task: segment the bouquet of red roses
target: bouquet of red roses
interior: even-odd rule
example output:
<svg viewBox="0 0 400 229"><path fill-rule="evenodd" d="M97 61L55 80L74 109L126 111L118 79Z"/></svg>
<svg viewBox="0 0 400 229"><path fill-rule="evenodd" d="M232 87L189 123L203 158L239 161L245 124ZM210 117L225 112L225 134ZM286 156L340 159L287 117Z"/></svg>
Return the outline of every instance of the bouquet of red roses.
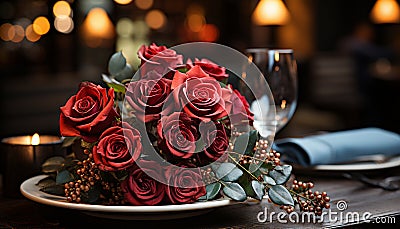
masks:
<svg viewBox="0 0 400 229"><path fill-rule="evenodd" d="M108 67L110 75L103 75L103 80L110 89L88 82L80 83L78 93L71 97L61 109L60 120L61 135L65 137L64 145L72 147L74 153L65 158L51 158L43 164L43 171L53 175L38 184L42 186L42 191L65 196L68 202L107 204L153 205L192 203L196 201L206 201L222 198L228 198L238 201L244 201L249 198L261 200L268 194L268 198L289 212L294 210L295 204L300 204L300 209L315 212L320 215L323 208L329 208L329 198L326 193L312 192L312 182L301 182L294 180L288 185L292 169L291 165L281 165L279 153L272 150L268 140L260 137L258 133L253 127L253 116L246 98L229 83L229 75L226 69L207 59L194 58L184 61L184 57L171 49L153 44L149 46L143 45L137 53L142 62L135 74L120 51L110 58ZM49 182L52 176L54 182Z"/></svg>

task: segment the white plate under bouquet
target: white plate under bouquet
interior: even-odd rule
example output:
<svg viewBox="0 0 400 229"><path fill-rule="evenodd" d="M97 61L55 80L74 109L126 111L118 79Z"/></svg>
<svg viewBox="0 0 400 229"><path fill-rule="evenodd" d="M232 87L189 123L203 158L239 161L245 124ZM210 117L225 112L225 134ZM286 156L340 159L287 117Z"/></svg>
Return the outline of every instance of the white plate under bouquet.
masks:
<svg viewBox="0 0 400 229"><path fill-rule="evenodd" d="M192 203L193 204L172 205L150 206L110 206L102 205L84 204L68 203L64 197L48 194L40 191L40 187L36 185L40 180L46 177L46 175L40 175L31 178L23 182L20 187L21 193L27 198L33 201L50 206L63 208L82 211L84 213L93 216L105 218L127 220L160 220L184 218L195 216L207 213L216 208L239 203L231 200L225 199Z"/></svg>

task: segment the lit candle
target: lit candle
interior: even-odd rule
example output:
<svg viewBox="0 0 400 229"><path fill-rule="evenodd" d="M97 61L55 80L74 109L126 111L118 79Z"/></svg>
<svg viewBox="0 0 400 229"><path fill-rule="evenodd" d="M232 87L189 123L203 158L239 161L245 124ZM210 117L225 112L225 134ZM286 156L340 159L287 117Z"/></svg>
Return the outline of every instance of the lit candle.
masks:
<svg viewBox="0 0 400 229"><path fill-rule="evenodd" d="M0 157L2 157L0 161L3 172L3 194L10 196L20 196L19 186L23 181L33 176L41 173L41 164L48 158L57 155L65 156L66 151L62 146L62 139L57 136L44 135L40 136L36 132L34 135L18 136L4 138L1 142L2 148Z"/></svg>

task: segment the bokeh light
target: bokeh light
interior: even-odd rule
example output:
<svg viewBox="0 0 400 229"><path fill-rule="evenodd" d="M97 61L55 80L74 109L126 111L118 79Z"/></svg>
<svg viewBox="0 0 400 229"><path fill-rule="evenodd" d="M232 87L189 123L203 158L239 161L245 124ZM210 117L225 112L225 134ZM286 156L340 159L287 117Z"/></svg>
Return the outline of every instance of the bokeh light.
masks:
<svg viewBox="0 0 400 229"><path fill-rule="evenodd" d="M15 33L15 31L13 25L9 23L5 23L0 26L0 38L5 41L10 41L14 35ZM10 35L11 33L12 37ZM11 31L12 29L12 33Z"/></svg>
<svg viewBox="0 0 400 229"><path fill-rule="evenodd" d="M135 0L135 4L139 9L146 10L152 7L153 3L153 0Z"/></svg>
<svg viewBox="0 0 400 229"><path fill-rule="evenodd" d="M132 35L133 35L134 31L134 24L132 20L128 18L121 18L117 23L116 28L117 34L122 37L128 37Z"/></svg>
<svg viewBox="0 0 400 229"><path fill-rule="evenodd" d="M59 1L55 3L53 7L53 12L56 17L69 16L71 15L71 11L72 11L70 6L68 2L64 1Z"/></svg>
<svg viewBox="0 0 400 229"><path fill-rule="evenodd" d="M13 32L12 30L10 35L10 29L9 31L9 35L11 39L11 41L17 43L21 42L24 38L25 34L25 32L22 26L18 25L14 25L13 28ZM11 36L12 35L14 36Z"/></svg>
<svg viewBox="0 0 400 229"><path fill-rule="evenodd" d="M35 33L39 35L43 35L47 33L50 29L50 24L47 18L43 16L40 16L35 19L33 23L33 29Z"/></svg>
<svg viewBox="0 0 400 229"><path fill-rule="evenodd" d="M114 0L114 2L115 2L122 5L126 5L132 2L132 0Z"/></svg>
<svg viewBox="0 0 400 229"><path fill-rule="evenodd" d="M108 39L110 39L114 37L114 26L106 11L104 9L100 8L94 8L89 11L89 12L86 18L83 23L84 32L85 32L87 36L92 37Z"/></svg>
<svg viewBox="0 0 400 229"><path fill-rule="evenodd" d="M61 32L62 33L68 34L68 33L72 32L72 31L74 27L74 23L71 17L67 16L63 15L65 16L60 16L56 17L54 21L54 25L57 31Z"/></svg>
<svg viewBox="0 0 400 229"><path fill-rule="evenodd" d="M199 14L190 14L187 19L187 25L190 30L194 32L200 32L204 25L205 25L206 21L204 16Z"/></svg>
<svg viewBox="0 0 400 229"><path fill-rule="evenodd" d="M158 10L151 10L146 14L145 19L146 22L149 27L156 30L162 28L166 23L166 17L164 13L162 11Z"/></svg>
<svg viewBox="0 0 400 229"><path fill-rule="evenodd" d="M29 41L34 42L38 41L41 37L40 35L35 32L32 24L28 26L27 26L25 30L26 38Z"/></svg>
<svg viewBox="0 0 400 229"><path fill-rule="evenodd" d="M201 41L210 42L215 42L219 37L219 31L218 27L212 24L207 24L205 25L204 25L199 33L199 37Z"/></svg>

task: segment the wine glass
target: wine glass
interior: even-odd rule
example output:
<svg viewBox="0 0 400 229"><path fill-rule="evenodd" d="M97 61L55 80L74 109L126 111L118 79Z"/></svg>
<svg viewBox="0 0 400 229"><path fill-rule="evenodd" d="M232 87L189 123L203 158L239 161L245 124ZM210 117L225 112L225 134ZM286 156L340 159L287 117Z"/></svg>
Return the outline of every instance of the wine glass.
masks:
<svg viewBox="0 0 400 229"><path fill-rule="evenodd" d="M271 129L276 128L274 133L278 133L289 121L293 115L297 104L297 66L293 51L292 49L277 49L255 48L245 50L249 62L253 62L259 69L264 76L269 86L273 96L276 111L273 118L271 115L267 115L263 110L266 105L263 98L258 98L259 104L251 104L251 111L255 114L254 127L257 129ZM263 92L254 92L256 96Z"/></svg>

